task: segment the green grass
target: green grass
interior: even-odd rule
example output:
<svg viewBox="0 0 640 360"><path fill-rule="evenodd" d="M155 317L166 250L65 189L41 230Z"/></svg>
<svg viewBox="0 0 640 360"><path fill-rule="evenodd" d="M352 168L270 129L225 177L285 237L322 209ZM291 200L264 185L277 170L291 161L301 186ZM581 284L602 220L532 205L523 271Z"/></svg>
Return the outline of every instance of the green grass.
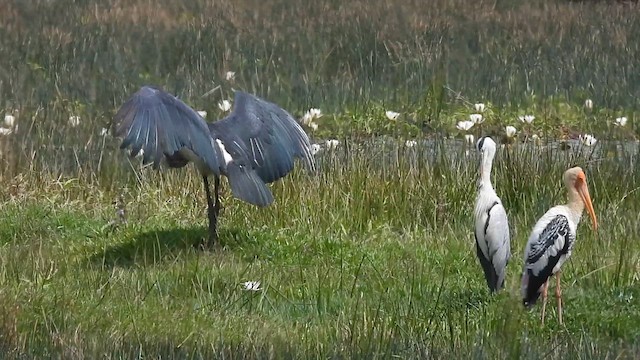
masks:
<svg viewBox="0 0 640 360"><path fill-rule="evenodd" d="M210 120L224 116L215 104L232 96L232 89L248 90L279 104L299 118L311 107L320 107L326 115L318 123L317 138L369 136L387 134L399 137L433 137L439 135L460 135L454 124L469 117L475 102L487 103L489 109L483 129L473 129L473 134L488 133L501 137L507 124L549 138L574 138L586 132L599 138L638 139L640 131L637 100L640 48L634 40L640 34L636 4L619 2L524 1L504 0L491 3L466 0L438 0L425 3L415 0L333 1L274 1L266 3L249 0L194 1L162 0L150 5L147 0L93 2L84 0L30 1L9 0L2 5L0 19L0 109L17 115L19 141L27 158L35 148L83 145L83 150L94 149L98 131L109 124L115 109L142 84L158 84L199 110L208 110ZM623 132L611 126L615 117L628 116L629 123ZM535 114L536 120L528 130L517 119L524 114ZM402 113L397 123L390 123L383 114L387 109ZM72 130L66 120L73 115L81 116L81 127ZM593 99L594 109L588 112L583 105L586 99ZM237 72L233 82L223 78L228 70Z"/></svg>
<svg viewBox="0 0 640 360"><path fill-rule="evenodd" d="M272 186L277 200L271 208L258 209L226 196L220 225L221 251L200 251L196 245L206 234L206 217L200 180L193 170L156 173L148 169L139 172L145 181L124 191L104 191L104 186L88 179L42 181L49 175L27 174L21 180L22 188L8 195L0 210L0 295L3 351L14 356L95 357L207 358L214 356L241 357L406 357L541 358L579 358L632 357L638 356L640 241L637 217L640 207L636 168L628 167L631 157L610 158L588 163L588 152L561 153L517 147L500 151L495 167L496 186L509 212L513 233L513 259L509 266L506 291L490 297L474 252L471 217L475 188L476 156L437 145L435 156L415 156L392 146L368 145L353 151L345 163L343 151L323 155L319 174L310 175L300 171ZM552 305L546 326L540 327L539 306L529 313L522 307L518 289L523 247L532 224L550 206L565 200L560 174L573 163L585 167L601 229L594 235L586 221L580 226L574 255L564 268L565 326L559 326ZM104 226L116 216L112 201L123 192L129 221L113 230ZM242 291L240 282L254 280L262 282L262 292ZM379 161L390 153L399 153L397 163Z"/></svg>
<svg viewBox="0 0 640 360"><path fill-rule="evenodd" d="M636 17L637 4L617 2L524 1L516 0L481 2L466 0L438 0L427 3L416 0L333 1L299 1L283 0L268 2L222 0L217 2L162 0L150 5L146 0L93 2L84 0L31 1L8 0L0 16L0 42L5 54L0 60L0 107L21 109L24 114L33 114L40 105L56 104L56 110L99 118L101 123L127 95L141 84L155 83L213 113L220 97L229 97L231 86L258 93L277 102L299 116L311 106L321 106L327 113L341 113L346 110L363 112L375 104L406 113L416 111L417 120L437 126L440 114L432 105L440 99L456 102L459 94L471 101L489 102L516 110L524 110L550 98L581 105L587 97L594 100L596 108L617 111L637 109L639 47L635 40L640 30ZM229 83L223 79L228 70L236 71L236 81ZM200 97L218 84L223 91ZM452 89L443 93L442 85Z"/></svg>

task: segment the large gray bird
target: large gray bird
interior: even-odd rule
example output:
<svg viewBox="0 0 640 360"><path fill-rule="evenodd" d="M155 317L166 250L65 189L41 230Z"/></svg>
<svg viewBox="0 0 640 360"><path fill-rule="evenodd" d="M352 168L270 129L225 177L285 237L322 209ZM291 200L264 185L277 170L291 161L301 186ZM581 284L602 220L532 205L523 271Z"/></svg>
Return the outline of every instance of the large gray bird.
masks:
<svg viewBox="0 0 640 360"><path fill-rule="evenodd" d="M496 143L489 137L483 137L477 141L477 150L481 155L479 173L478 189L475 208L475 235L477 255L484 271L487 284L492 293L501 289L504 285L507 265L511 256L510 243L510 234L506 211L501 200L496 193L491 182L491 173L493 161L496 151Z"/></svg>
<svg viewBox="0 0 640 360"><path fill-rule="evenodd" d="M217 219L220 207L219 192L220 175L226 175L234 196L249 203L262 207L269 205L274 201L273 196L267 184L284 177L294 168L294 157L303 159L308 169L313 171L315 167L308 136L290 114L276 105L244 92L236 91L233 110L227 117L213 123L208 123L195 111L179 99L159 88L144 86L124 103L115 116L113 126L114 135L123 138L120 149L130 148L130 156L137 156L143 149L143 164L153 163L155 170L163 160L170 168L180 168L193 161L203 178L208 207L209 237L210 244L217 241ZM215 200L212 201L208 177L213 175Z"/></svg>

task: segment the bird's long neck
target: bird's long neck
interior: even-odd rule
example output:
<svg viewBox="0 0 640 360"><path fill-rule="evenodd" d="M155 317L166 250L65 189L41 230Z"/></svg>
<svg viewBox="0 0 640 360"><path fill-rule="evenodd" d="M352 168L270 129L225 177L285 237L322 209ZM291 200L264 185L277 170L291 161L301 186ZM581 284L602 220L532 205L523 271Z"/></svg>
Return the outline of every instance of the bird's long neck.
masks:
<svg viewBox="0 0 640 360"><path fill-rule="evenodd" d="M482 187L486 186L487 187L492 187L491 180L491 173L493 160L493 156L489 156L488 154L483 154L481 161L481 165L480 182L479 186Z"/></svg>
<svg viewBox="0 0 640 360"><path fill-rule="evenodd" d="M572 186L568 186L568 202L567 206L571 215L576 223L578 223L581 217L585 207L585 205L580 195L577 190Z"/></svg>

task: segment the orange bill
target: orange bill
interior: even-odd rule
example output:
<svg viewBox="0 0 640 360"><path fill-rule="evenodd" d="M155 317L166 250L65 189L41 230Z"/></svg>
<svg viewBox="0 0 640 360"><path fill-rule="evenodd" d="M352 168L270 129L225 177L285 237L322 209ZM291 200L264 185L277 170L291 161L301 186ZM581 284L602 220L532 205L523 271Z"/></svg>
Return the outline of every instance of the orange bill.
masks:
<svg viewBox="0 0 640 360"><path fill-rule="evenodd" d="M586 182L584 178L579 177L576 186L576 188L583 202L592 221L594 231L597 231L598 225L597 220L594 209L592 203L590 195Z"/></svg>

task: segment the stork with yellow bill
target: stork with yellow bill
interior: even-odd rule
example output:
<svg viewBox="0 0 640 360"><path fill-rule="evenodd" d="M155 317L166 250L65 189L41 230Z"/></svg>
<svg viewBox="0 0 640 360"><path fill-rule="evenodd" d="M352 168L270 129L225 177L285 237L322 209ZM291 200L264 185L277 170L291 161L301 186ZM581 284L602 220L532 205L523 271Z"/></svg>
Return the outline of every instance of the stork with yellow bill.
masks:
<svg viewBox="0 0 640 360"><path fill-rule="evenodd" d="M560 282L561 266L570 256L576 240L576 231L585 207L592 221L593 229L597 231L598 224L587 185L585 173L580 167L574 167L564 172L564 182L568 192L568 203L564 205L558 205L550 209L539 219L529 237L525 250L524 258L525 262L522 278L522 288L523 304L527 307L534 306L541 293L543 298L542 313L541 318L544 323L548 284L549 279L552 275L556 274L556 287L555 292L557 300L559 324L562 324L562 302Z"/></svg>

